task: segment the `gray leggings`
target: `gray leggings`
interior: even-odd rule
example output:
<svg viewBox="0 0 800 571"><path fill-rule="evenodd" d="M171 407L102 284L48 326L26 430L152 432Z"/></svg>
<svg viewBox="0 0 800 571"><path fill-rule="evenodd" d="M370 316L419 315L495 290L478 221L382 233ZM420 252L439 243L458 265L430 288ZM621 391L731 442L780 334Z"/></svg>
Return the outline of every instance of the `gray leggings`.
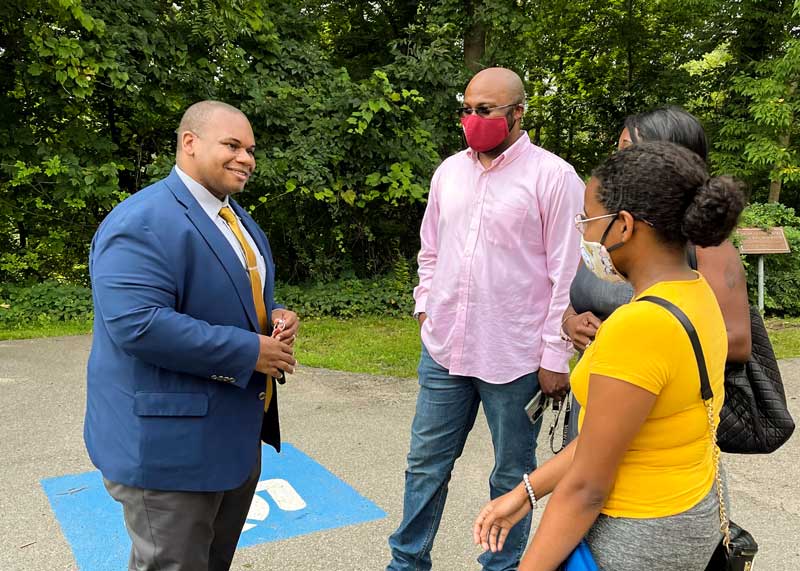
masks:
<svg viewBox="0 0 800 571"><path fill-rule="evenodd" d="M602 571L703 571L721 538L717 493L715 484L709 493L694 507L682 513L668 517L644 519L618 518L600 515L587 534L587 539L595 560Z"/></svg>

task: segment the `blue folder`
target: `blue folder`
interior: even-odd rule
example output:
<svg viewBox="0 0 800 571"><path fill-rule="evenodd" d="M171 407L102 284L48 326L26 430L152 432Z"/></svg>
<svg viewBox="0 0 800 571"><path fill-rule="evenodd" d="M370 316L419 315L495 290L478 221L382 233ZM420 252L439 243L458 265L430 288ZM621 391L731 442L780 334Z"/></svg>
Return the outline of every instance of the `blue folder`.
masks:
<svg viewBox="0 0 800 571"><path fill-rule="evenodd" d="M585 540L583 539L563 564L562 569L564 571L599 571L599 569L593 558L591 551Z"/></svg>

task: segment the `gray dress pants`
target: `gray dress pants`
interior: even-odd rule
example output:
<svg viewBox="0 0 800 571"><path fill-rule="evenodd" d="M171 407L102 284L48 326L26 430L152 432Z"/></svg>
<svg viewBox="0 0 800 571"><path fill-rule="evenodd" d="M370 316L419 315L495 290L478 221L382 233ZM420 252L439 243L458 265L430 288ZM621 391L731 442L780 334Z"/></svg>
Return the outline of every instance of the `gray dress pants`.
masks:
<svg viewBox="0 0 800 571"><path fill-rule="evenodd" d="M111 496L123 506L125 524L133 543L128 567L129 571L228 571L253 497L260 473L260 455L245 483L234 490L216 492L197 492L163 491L135 488L103 479L105 486Z"/></svg>

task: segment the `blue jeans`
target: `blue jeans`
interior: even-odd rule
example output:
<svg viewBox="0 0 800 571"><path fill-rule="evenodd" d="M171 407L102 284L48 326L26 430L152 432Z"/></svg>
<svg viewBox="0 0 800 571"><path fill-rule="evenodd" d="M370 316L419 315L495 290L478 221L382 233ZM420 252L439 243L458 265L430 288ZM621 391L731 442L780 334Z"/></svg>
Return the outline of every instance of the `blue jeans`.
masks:
<svg viewBox="0 0 800 571"><path fill-rule="evenodd" d="M487 383L473 377L454 376L433 360L423 346L418 372L420 387L412 430L405 484L403 519L398 529L388 538L393 558L386 571L426 571L431 569L430 551L441 519L454 462L462 453L467 436L474 424L479 404L482 403L494 446L495 464L489 480L490 498L495 498L509 491L521 482L523 473L532 471L536 464L535 455L536 440L541 423L532 426L523 408L538 389L537 373L528 374L510 383L498 385ZM526 545L530 527L530 514L512 529L501 552L482 554L478 559L485 571L507 571L516 570ZM471 521L459 531L471 537ZM483 505L475 504L475 517Z"/></svg>

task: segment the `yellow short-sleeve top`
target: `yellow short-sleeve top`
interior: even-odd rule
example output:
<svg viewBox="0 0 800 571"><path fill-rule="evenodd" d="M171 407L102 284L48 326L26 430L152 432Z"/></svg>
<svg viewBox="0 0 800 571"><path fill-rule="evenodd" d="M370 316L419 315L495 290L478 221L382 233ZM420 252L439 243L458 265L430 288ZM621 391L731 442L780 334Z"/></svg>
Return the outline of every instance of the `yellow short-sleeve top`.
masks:
<svg viewBox="0 0 800 571"><path fill-rule="evenodd" d="M724 398L724 371L727 354L727 334L720 308L713 292L704 278L699 275L695 280L657 283L614 312L599 328L595 340L588 348L572 373L571 382L575 397L582 406L578 427L593 404L587 401L590 375L601 375L621 380L645 389L657 396L652 410L622 459L613 488L601 512L612 517L649 518L674 515L692 508L709 492L714 481L714 469L706 408L701 398L697 363L688 335L678 320L668 310L649 302L635 300L648 294L665 298L681 308L696 328L704 353L714 400L716 423ZM625 414L625 403L619 403L619 414Z"/></svg>

